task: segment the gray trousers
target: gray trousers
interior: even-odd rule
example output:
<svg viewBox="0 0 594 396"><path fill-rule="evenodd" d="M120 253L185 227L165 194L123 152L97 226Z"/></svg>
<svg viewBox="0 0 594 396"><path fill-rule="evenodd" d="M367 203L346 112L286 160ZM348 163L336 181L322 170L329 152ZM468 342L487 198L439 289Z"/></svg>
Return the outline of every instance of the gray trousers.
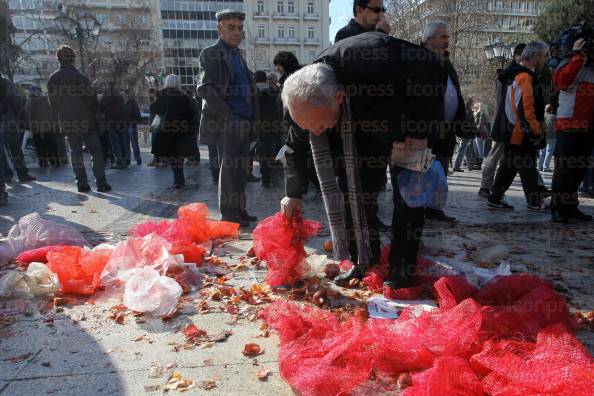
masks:
<svg viewBox="0 0 594 396"><path fill-rule="evenodd" d="M0 124L0 192L5 192L5 183L4 179L6 170L5 167L6 167L6 163L5 144L4 145L5 137L5 133L3 128Z"/></svg>
<svg viewBox="0 0 594 396"><path fill-rule="evenodd" d="M246 211L246 202L245 189L247 181L247 177L250 146L250 141L251 121L240 117L234 117L227 122L225 128L220 134L217 140L217 146L219 165L218 202L222 218L228 220L239 220Z"/></svg>
<svg viewBox="0 0 594 396"><path fill-rule="evenodd" d="M493 141L493 144L488 156L484 160L482 166L482 173L481 188L487 189L491 191L493 187L496 169L504 164L505 144L500 142Z"/></svg>
<svg viewBox="0 0 594 396"><path fill-rule="evenodd" d="M101 184L106 182L105 167L100 141L97 133L95 131L87 133L71 133L67 135L68 142L70 149L72 166L75 176L77 185L83 185L88 183L84 162L83 147L83 142L91 155L92 161L92 168L96 183Z"/></svg>

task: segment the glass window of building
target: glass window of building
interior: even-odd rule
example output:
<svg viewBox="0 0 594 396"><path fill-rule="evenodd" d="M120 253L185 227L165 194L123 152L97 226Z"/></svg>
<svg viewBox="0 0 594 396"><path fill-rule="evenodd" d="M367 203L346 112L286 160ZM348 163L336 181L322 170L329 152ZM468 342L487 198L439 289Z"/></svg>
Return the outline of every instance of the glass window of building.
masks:
<svg viewBox="0 0 594 396"><path fill-rule="evenodd" d="M288 26L288 34L289 38L294 39L295 37L295 28L294 26L290 26L289 28Z"/></svg>
<svg viewBox="0 0 594 396"><path fill-rule="evenodd" d="M277 31L277 37L280 38L284 38L285 36L285 27L283 26L278 26Z"/></svg>
<svg viewBox="0 0 594 396"><path fill-rule="evenodd" d="M258 25L258 37L260 38L264 38L265 34L265 26L263 25Z"/></svg>
<svg viewBox="0 0 594 396"><path fill-rule="evenodd" d="M259 13L263 13L264 11L264 1L262 0L258 0L257 5L257 12Z"/></svg>
<svg viewBox="0 0 594 396"><path fill-rule="evenodd" d="M313 14L314 12L314 1L312 0L308 0L307 5L307 13L309 14Z"/></svg>
<svg viewBox="0 0 594 396"><path fill-rule="evenodd" d="M288 13L292 14L295 13L295 1L293 0L289 0L287 9Z"/></svg>
<svg viewBox="0 0 594 396"><path fill-rule="evenodd" d="M314 39L315 29L313 26L309 26L307 30L308 35L308 39Z"/></svg>
<svg viewBox="0 0 594 396"><path fill-rule="evenodd" d="M277 0L277 12L280 13L284 13L284 0Z"/></svg>

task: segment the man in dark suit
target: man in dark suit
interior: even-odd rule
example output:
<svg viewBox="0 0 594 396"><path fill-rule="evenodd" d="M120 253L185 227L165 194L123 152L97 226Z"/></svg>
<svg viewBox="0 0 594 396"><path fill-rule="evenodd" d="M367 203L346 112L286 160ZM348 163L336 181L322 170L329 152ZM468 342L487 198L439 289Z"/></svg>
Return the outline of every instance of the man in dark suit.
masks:
<svg viewBox="0 0 594 396"><path fill-rule="evenodd" d="M383 0L353 0L353 17L349 22L349 23L338 31L335 37L334 44L343 39L363 33L376 30L388 34L390 30L384 15L386 11Z"/></svg>
<svg viewBox="0 0 594 396"><path fill-rule="evenodd" d="M252 121L257 118L258 110L257 89L252 75L238 47L243 39L245 13L227 9L216 13L219 40L215 44L204 49L200 55L200 77L196 94L204 100L199 133L199 143L210 145L216 144L220 169L218 186L219 206L222 220L237 222L243 227L249 226L249 222L257 221L256 216L250 216L246 210L245 188L247 179L250 143L253 138Z"/></svg>
<svg viewBox="0 0 594 396"><path fill-rule="evenodd" d="M98 103L96 91L86 76L78 71L74 66L75 54L73 49L64 45L57 50L57 57L61 67L51 75L47 85L50 104L58 114L61 132L66 134L71 152L71 160L79 193L90 191L84 164L83 151L83 142L90 153L93 161L93 171L96 181L97 191L102 192L110 191L111 187L108 183L105 175L104 162L97 130L97 123Z"/></svg>
<svg viewBox="0 0 594 396"><path fill-rule="evenodd" d="M438 132L443 115L443 94L448 75L435 54L425 48L376 32L369 32L343 40L324 51L312 65L305 67L287 79L282 95L283 103L298 126L310 131L309 138L333 238L335 259L351 258L355 264L352 270L334 280L342 286L355 278L362 278L368 266L377 263L379 256L379 241L370 198L369 171L378 166L378 144L391 147L394 142L403 141L408 150L413 147L426 147L428 135ZM397 175L403 169L393 166L391 170L396 216L392 228L393 235L390 262L390 274L385 284L385 295L394 296L391 291L410 286L410 278L415 272L415 266L424 220L424 208L410 208L400 194ZM302 208L299 184L308 180L306 151L309 136L296 136L292 127L288 143L293 152L288 155L286 172L287 196L281 201L281 211L289 218Z"/></svg>

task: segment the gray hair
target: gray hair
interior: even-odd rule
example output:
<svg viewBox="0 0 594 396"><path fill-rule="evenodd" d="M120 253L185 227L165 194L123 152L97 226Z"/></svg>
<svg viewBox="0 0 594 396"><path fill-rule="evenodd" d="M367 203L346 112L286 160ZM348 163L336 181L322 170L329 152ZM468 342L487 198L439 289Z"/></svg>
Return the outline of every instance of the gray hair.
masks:
<svg viewBox="0 0 594 396"><path fill-rule="evenodd" d="M549 50L549 46L545 42L538 40L534 41L530 41L526 46L522 52L521 57L521 61L529 61L535 59L540 54L545 53Z"/></svg>
<svg viewBox="0 0 594 396"><path fill-rule="evenodd" d="M164 88L170 88L181 89L180 77L174 74L170 74L166 76L164 84Z"/></svg>
<svg viewBox="0 0 594 396"><path fill-rule="evenodd" d="M295 102L304 103L315 106L325 106L331 104L338 90L338 86L335 73L329 65L322 63L317 63L303 67L294 73L284 82L282 94L282 101L285 106Z"/></svg>
<svg viewBox="0 0 594 396"><path fill-rule="evenodd" d="M438 29L443 28L447 29L449 25L445 22L441 20L436 20L426 24L422 34L422 43L424 43L425 44L428 40L436 35Z"/></svg>

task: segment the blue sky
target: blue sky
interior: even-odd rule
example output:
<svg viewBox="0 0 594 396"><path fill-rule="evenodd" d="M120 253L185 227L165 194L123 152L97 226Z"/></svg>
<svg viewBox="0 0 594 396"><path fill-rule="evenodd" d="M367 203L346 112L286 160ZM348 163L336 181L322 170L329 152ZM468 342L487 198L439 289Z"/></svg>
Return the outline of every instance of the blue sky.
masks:
<svg viewBox="0 0 594 396"><path fill-rule="evenodd" d="M330 41L333 41L336 33L340 28L347 24L352 16L352 0L332 0L330 3L330 11L331 23L329 32L330 36Z"/></svg>

